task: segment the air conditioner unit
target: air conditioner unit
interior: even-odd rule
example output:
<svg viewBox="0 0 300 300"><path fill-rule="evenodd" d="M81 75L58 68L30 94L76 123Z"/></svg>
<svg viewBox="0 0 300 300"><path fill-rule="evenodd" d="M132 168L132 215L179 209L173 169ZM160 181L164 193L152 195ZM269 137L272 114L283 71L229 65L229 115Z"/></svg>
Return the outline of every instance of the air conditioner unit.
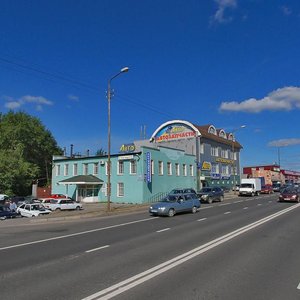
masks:
<svg viewBox="0 0 300 300"><path fill-rule="evenodd" d="M101 160L100 163L100 165L105 165L105 161Z"/></svg>

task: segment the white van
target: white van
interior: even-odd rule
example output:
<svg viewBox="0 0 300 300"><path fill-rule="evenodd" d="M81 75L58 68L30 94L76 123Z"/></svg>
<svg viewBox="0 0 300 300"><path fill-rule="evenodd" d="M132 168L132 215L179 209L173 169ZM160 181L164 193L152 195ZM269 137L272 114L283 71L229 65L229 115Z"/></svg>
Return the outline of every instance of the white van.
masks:
<svg viewBox="0 0 300 300"><path fill-rule="evenodd" d="M0 194L0 201L6 200L9 196L5 194Z"/></svg>

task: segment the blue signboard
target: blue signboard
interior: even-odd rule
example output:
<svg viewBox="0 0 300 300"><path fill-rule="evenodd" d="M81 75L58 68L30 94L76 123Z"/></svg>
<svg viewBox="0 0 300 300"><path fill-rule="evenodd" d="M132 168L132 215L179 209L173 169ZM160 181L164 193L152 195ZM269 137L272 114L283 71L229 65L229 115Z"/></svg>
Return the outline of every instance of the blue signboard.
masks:
<svg viewBox="0 0 300 300"><path fill-rule="evenodd" d="M146 154L146 181L147 183L151 183L152 181L151 163L151 154L152 153L148 152Z"/></svg>

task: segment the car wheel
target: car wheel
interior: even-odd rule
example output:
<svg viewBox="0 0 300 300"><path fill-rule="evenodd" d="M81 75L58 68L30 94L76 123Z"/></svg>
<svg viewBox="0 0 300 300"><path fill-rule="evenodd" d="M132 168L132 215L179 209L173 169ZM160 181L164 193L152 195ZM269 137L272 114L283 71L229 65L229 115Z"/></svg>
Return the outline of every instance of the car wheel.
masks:
<svg viewBox="0 0 300 300"><path fill-rule="evenodd" d="M173 217L175 214L175 210L171 208L170 210L169 208L168 215L169 217Z"/></svg>
<svg viewBox="0 0 300 300"><path fill-rule="evenodd" d="M223 202L224 200L224 196L220 196L220 202Z"/></svg>
<svg viewBox="0 0 300 300"><path fill-rule="evenodd" d="M59 208L54 209L57 211L61 211L61 208L57 207Z"/></svg>
<svg viewBox="0 0 300 300"><path fill-rule="evenodd" d="M195 206L192 207L192 212L193 214L197 212L197 207Z"/></svg>
<svg viewBox="0 0 300 300"><path fill-rule="evenodd" d="M80 210L80 207L78 206L77 205L76 210Z"/></svg>
<svg viewBox="0 0 300 300"><path fill-rule="evenodd" d="M2 216L4 217L0 217L0 220L5 220L6 218L6 216Z"/></svg>
<svg viewBox="0 0 300 300"><path fill-rule="evenodd" d="M213 201L211 197L208 197L207 199L207 203L212 204Z"/></svg>
<svg viewBox="0 0 300 300"><path fill-rule="evenodd" d="M253 196L255 195L253 191L251 194L251 197L255 197Z"/></svg>

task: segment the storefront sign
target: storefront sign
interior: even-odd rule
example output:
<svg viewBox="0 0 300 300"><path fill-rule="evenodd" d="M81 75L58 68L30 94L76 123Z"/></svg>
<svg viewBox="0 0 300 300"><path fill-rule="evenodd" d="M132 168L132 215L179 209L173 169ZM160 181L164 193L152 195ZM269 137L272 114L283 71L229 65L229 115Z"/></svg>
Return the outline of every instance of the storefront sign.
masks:
<svg viewBox="0 0 300 300"><path fill-rule="evenodd" d="M221 174L217 173L211 173L211 178L214 179L220 179L221 178Z"/></svg>
<svg viewBox="0 0 300 300"><path fill-rule="evenodd" d="M152 179L151 164L151 154L152 153L148 152L146 154L146 181L147 183L151 183Z"/></svg>
<svg viewBox="0 0 300 300"><path fill-rule="evenodd" d="M119 155L118 160L131 160L135 157L132 155L122 155L124 156L120 156Z"/></svg>
<svg viewBox="0 0 300 300"><path fill-rule="evenodd" d="M121 153L134 152L135 150L135 146L132 142L132 144L123 144L120 148L119 152Z"/></svg>
<svg viewBox="0 0 300 300"><path fill-rule="evenodd" d="M196 132L189 127L181 124L178 124L174 123L163 128L156 134L155 139L156 142L161 142L177 140L182 139L192 138L196 136Z"/></svg>
<svg viewBox="0 0 300 300"><path fill-rule="evenodd" d="M202 170L205 170L210 171L211 169L211 163L209 162L204 161L202 164Z"/></svg>
<svg viewBox="0 0 300 300"><path fill-rule="evenodd" d="M232 164L235 162L233 160L222 158L216 158L216 162L219 162L227 164Z"/></svg>

